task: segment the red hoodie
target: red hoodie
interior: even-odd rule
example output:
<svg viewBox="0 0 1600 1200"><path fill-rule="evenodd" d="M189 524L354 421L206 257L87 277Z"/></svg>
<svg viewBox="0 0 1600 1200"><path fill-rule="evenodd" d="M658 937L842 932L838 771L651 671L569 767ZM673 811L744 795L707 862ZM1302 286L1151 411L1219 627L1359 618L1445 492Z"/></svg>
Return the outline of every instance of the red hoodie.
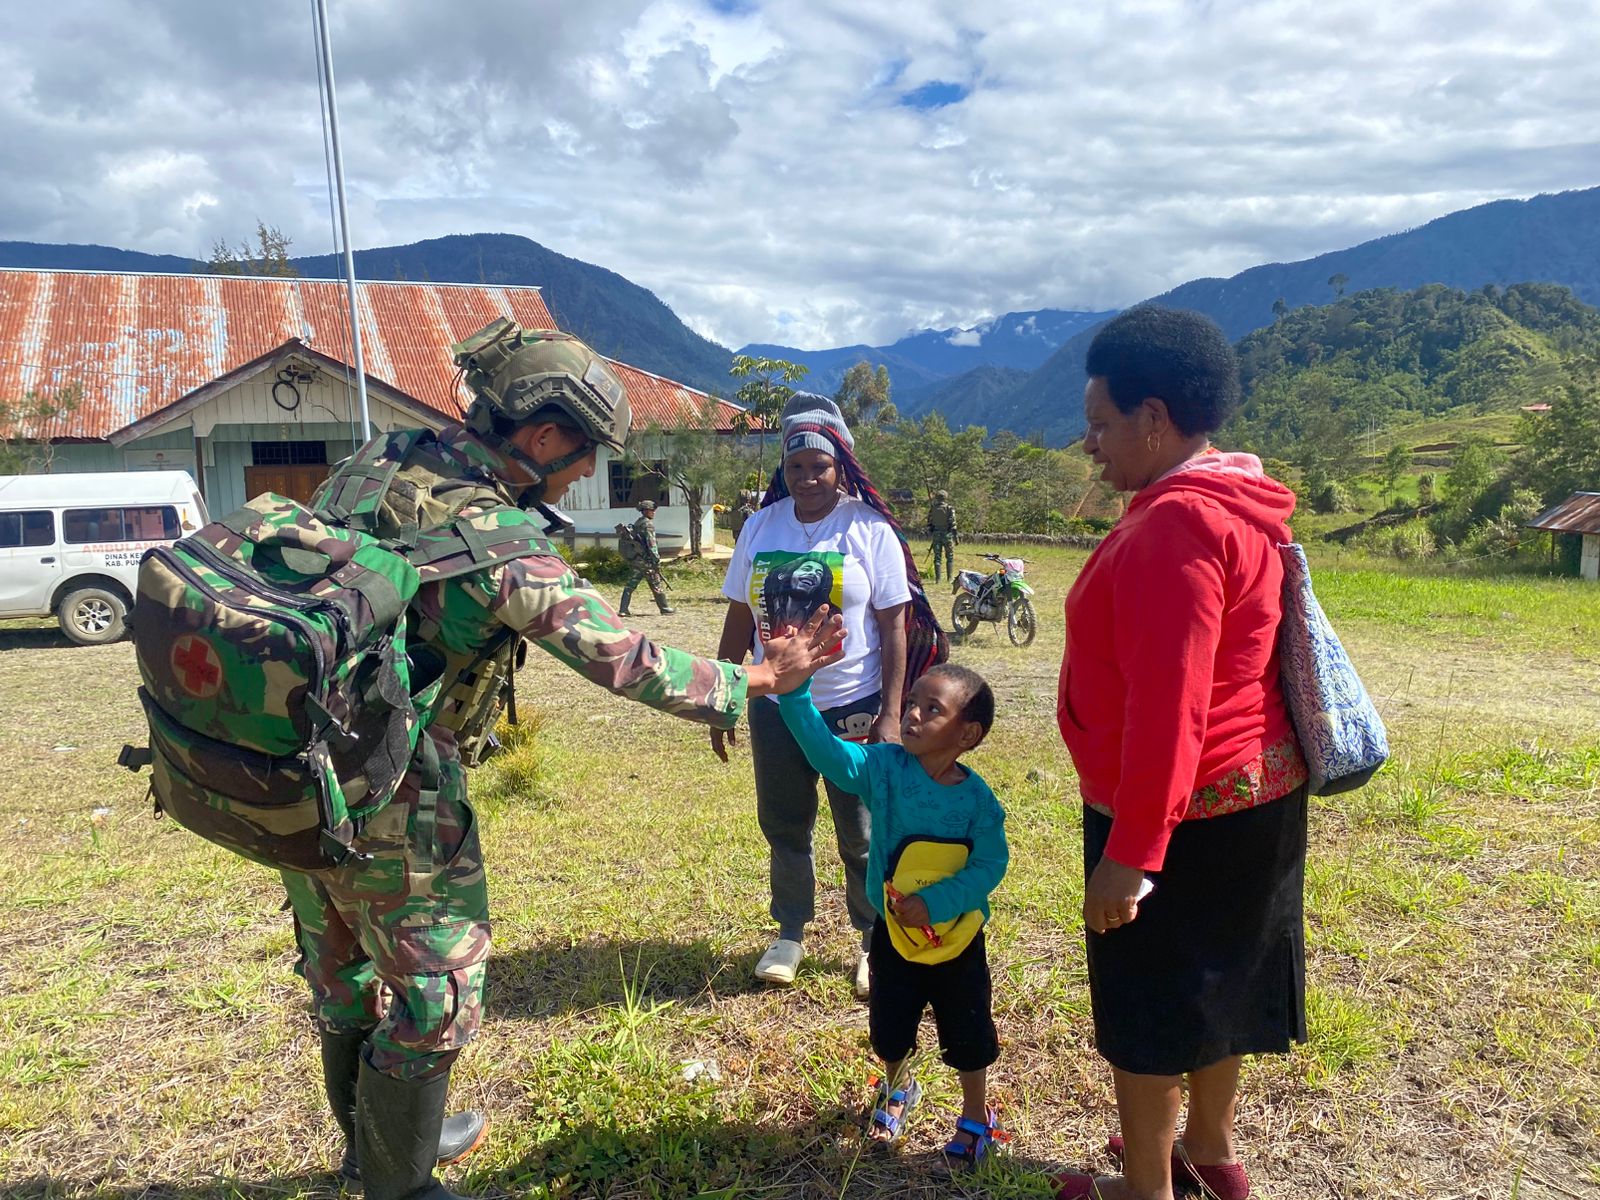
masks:
<svg viewBox="0 0 1600 1200"><path fill-rule="evenodd" d="M1084 800L1114 814L1105 855L1126 866L1159 871L1174 827L1190 812L1190 797L1294 737L1280 686L1276 636L1281 610L1282 565L1276 545L1291 540L1286 523L1296 503L1293 491L1265 475L1255 455L1210 452L1190 461L1135 494L1126 514L1087 561L1066 601L1067 642L1058 690L1058 724L1077 769Z"/></svg>

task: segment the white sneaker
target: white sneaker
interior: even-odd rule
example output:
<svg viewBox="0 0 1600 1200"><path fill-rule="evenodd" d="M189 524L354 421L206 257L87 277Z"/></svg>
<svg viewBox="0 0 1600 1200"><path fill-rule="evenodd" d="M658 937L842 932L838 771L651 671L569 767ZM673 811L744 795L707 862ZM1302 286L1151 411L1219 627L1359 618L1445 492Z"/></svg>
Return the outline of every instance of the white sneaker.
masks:
<svg viewBox="0 0 1600 1200"><path fill-rule="evenodd" d="M858 999L869 999L871 989L869 952L863 950L859 957L855 968L853 981L854 993Z"/></svg>
<svg viewBox="0 0 1600 1200"><path fill-rule="evenodd" d="M804 953L801 942L783 938L774 940L757 964L754 972L755 978L764 982L785 985L793 984Z"/></svg>

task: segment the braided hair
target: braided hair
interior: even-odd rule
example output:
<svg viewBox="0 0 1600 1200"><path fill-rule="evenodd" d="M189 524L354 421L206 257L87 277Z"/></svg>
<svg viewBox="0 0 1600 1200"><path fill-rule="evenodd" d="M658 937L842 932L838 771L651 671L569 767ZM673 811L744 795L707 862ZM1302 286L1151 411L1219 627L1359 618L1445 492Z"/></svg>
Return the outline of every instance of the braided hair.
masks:
<svg viewBox="0 0 1600 1200"><path fill-rule="evenodd" d="M913 683L931 667L949 659L949 640L932 609L906 536L890 507L881 497L850 447L842 442L834 429L819 423L802 422L785 425L785 433L814 432L823 435L829 442L847 493L860 499L886 519L896 536L903 554L911 596L905 627L907 651L902 704ZM760 507L765 508L789 496L781 459L762 498Z"/></svg>

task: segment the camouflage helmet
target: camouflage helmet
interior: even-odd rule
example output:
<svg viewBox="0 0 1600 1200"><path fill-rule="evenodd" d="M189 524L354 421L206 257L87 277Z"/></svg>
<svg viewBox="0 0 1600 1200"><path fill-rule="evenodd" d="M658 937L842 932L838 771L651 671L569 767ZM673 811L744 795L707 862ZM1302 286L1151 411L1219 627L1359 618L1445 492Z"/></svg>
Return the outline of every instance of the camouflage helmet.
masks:
<svg viewBox="0 0 1600 1200"><path fill-rule="evenodd" d="M644 514L653 514L658 507L656 502L652 500L640 500L635 507Z"/></svg>
<svg viewBox="0 0 1600 1200"><path fill-rule="evenodd" d="M935 500L942 502L947 502L949 497L948 491L942 489L935 492L934 495Z"/></svg>
<svg viewBox="0 0 1600 1200"><path fill-rule="evenodd" d="M623 383L612 366L578 338L557 330L525 330L503 317L452 347L453 359L475 395L467 416L468 427L482 436L494 437L496 416L520 424L541 409L557 408L591 440L621 451L629 430L630 408Z"/></svg>

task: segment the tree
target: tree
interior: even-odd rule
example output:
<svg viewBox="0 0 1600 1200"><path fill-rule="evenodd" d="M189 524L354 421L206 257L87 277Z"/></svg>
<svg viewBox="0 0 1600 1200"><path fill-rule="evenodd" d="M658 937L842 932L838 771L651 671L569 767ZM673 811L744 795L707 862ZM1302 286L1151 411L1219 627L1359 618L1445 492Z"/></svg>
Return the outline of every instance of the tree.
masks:
<svg viewBox="0 0 1600 1200"><path fill-rule="evenodd" d="M1349 277L1345 274L1341 272L1330 276L1328 283L1335 291L1336 298L1344 296L1344 290L1349 281Z"/></svg>
<svg viewBox="0 0 1600 1200"><path fill-rule="evenodd" d="M639 444L655 452L652 458L646 459L630 451L629 458L634 464L663 477L670 489L677 488L689 510L690 557L698 558L702 552L702 525L706 509L717 487L737 473L738 449L730 435L718 432L719 400L708 396L682 423L670 429L651 424Z"/></svg>
<svg viewBox="0 0 1600 1200"><path fill-rule="evenodd" d="M288 255L292 240L276 226L268 226L258 219L256 234L256 244L253 248L248 241L243 241L236 247L230 247L225 240L219 239L215 242L210 257L204 265L208 274L292 277L299 275Z"/></svg>
<svg viewBox="0 0 1600 1200"><path fill-rule="evenodd" d="M1486 440L1474 437L1466 439L1459 444L1452 465L1444 478L1445 492L1444 510L1435 517L1435 532L1446 537L1458 538L1466 532L1473 518L1502 478L1504 471L1504 455Z"/></svg>
<svg viewBox="0 0 1600 1200"><path fill-rule="evenodd" d="M898 420L898 413L890 399L891 383L887 366L879 365L875 370L868 362L860 361L847 370L834 397L847 424L855 431L873 427L893 426Z"/></svg>
<svg viewBox="0 0 1600 1200"><path fill-rule="evenodd" d="M729 371L730 376L745 381L734 394L734 401L744 407L754 428L758 429L758 472L765 473L765 435L768 429L776 427L784 405L795 390L792 385L809 373L809 367L780 359L735 355Z"/></svg>
<svg viewBox="0 0 1600 1200"><path fill-rule="evenodd" d="M1590 359L1573 363L1561 395L1554 398L1549 413L1524 415L1521 438L1525 446L1521 475L1537 482L1547 503L1555 503L1580 490L1600 490L1600 360Z"/></svg>
<svg viewBox="0 0 1600 1200"><path fill-rule="evenodd" d="M1273 301L1272 309L1275 319L1280 320L1286 315L1289 310L1284 298L1280 296Z"/></svg>
<svg viewBox="0 0 1600 1200"><path fill-rule="evenodd" d="M1397 496L1400 480L1413 464L1413 456L1411 450L1401 442L1396 442L1385 455L1383 462L1384 475L1387 493L1392 500Z"/></svg>
<svg viewBox="0 0 1600 1200"><path fill-rule="evenodd" d="M53 460L54 444L52 437L66 435L65 428L52 428L76 411L82 399L82 387L76 384L69 384L50 392L29 391L18 401L0 400L0 475L7 475L49 472Z"/></svg>
<svg viewBox="0 0 1600 1200"><path fill-rule="evenodd" d="M904 444L901 465L902 485L924 496L936 490L958 491L958 482L976 479L983 466L983 446L988 432L983 427L969 426L958 434L952 433L944 417L936 411L928 414L920 423L912 420L902 421L896 430Z"/></svg>

